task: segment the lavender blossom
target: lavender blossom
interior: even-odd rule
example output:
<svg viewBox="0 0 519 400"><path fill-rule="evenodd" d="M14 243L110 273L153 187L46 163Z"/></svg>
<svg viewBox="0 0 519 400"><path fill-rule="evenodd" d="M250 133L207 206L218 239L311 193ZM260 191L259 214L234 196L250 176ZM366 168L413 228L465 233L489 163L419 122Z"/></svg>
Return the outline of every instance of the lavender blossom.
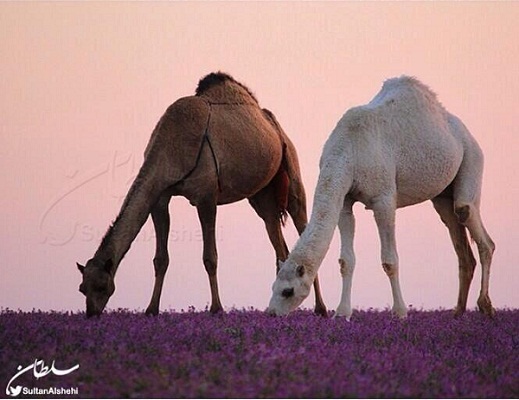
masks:
<svg viewBox="0 0 519 400"><path fill-rule="evenodd" d="M47 388L78 388L78 394L63 397L97 398L131 397L172 398L342 398L346 397L485 398L517 398L519 394L519 310L499 310L494 320L473 311L456 320L449 311L411 311L407 320L397 320L387 311L362 311L353 313L352 321L317 317L308 311L299 311L287 317L272 317L255 310L234 310L226 314L215 315L190 309L184 312L165 312L154 318L125 310L112 311L100 318L87 320L84 313L30 312L0 311L0 378L2 394L8 398L5 389L19 366L29 366L39 359L50 365L54 360L56 369L66 369L79 363L79 369L63 377L50 373L37 380L31 370L18 378L13 386ZM53 395L22 395L17 397L57 397Z"/></svg>

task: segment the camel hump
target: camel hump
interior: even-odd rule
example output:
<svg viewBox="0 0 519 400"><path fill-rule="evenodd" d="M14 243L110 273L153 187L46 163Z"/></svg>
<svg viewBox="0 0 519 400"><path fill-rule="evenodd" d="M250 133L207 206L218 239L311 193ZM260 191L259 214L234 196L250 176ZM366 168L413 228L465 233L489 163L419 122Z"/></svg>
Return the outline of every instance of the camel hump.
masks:
<svg viewBox="0 0 519 400"><path fill-rule="evenodd" d="M403 76L387 79L383 84L381 92L384 93L396 91L400 93L404 93L407 91L418 92L429 99L429 100L434 102L438 102L437 96L435 92L426 85L416 78L411 76L403 75Z"/></svg>
<svg viewBox="0 0 519 400"><path fill-rule="evenodd" d="M231 75L219 71L208 74L199 81L198 86L195 92L196 96L203 97L212 102L219 103L247 103L258 104L256 97L248 87L234 79Z"/></svg>
<svg viewBox="0 0 519 400"><path fill-rule="evenodd" d="M366 107L376 109L381 109L394 114L395 107L405 108L411 113L417 108L426 110L430 113L445 113L445 109L438 99L436 93L416 78L403 75L403 76L389 79L384 82L381 90Z"/></svg>

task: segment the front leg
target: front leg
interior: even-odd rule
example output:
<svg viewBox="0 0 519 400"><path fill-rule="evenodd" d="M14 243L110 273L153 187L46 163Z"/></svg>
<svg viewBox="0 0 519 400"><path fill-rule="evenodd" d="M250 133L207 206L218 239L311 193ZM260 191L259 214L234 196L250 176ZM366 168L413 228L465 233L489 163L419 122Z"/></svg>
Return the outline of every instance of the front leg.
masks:
<svg viewBox="0 0 519 400"><path fill-rule="evenodd" d="M217 255L215 229L216 221L216 212L217 206L215 200L211 199L198 204L197 209L201 224L203 237L203 260L209 279L211 294L211 303L210 312L215 313L223 311L219 296L217 277Z"/></svg>
<svg viewBox="0 0 519 400"><path fill-rule="evenodd" d="M151 214L156 234L156 252L153 260L155 272L155 282L152 297L150 303L145 312L148 315L158 315L161 293L166 272L169 264L168 246L168 240L170 224L170 219L168 206L171 197L163 195L152 209Z"/></svg>
<svg viewBox="0 0 519 400"><path fill-rule="evenodd" d="M336 310L334 317L344 317L349 321L352 314L351 297L352 279L355 266L355 256L353 247L353 243L355 226L355 220L352 208L353 202L347 199L343 208L341 211L338 225L341 238L341 250L339 262L340 266L340 271L342 278L342 292L340 302Z"/></svg>
<svg viewBox="0 0 519 400"><path fill-rule="evenodd" d="M293 181L290 186L290 190L288 208L288 210L300 237L303 232L307 224L306 201L305 193L302 184L298 181ZM326 317L328 316L327 308L322 297L319 280L319 276L317 273L314 282L315 305L314 310L315 314Z"/></svg>
<svg viewBox="0 0 519 400"><path fill-rule="evenodd" d="M381 254L382 266L389 279L391 287L393 299L393 305L392 312L402 319L407 316L407 309L401 291L399 280L399 269L398 258L395 235L395 220L396 204L393 198L386 197L375 202L373 207L374 215L378 230L381 244Z"/></svg>

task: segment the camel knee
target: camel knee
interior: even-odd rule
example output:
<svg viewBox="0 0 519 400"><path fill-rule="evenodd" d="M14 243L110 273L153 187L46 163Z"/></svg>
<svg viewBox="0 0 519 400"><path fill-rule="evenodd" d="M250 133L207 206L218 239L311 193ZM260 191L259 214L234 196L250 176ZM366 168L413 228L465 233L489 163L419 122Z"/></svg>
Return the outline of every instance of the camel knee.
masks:
<svg viewBox="0 0 519 400"><path fill-rule="evenodd" d="M494 252L496 247L493 241L483 229L483 233L480 237L475 240L477 245L481 263L484 265L488 265L491 263Z"/></svg>
<svg viewBox="0 0 519 400"><path fill-rule="evenodd" d="M485 250L489 255L491 257L492 257L494 252L495 252L496 246L492 239L487 235L486 234L485 246L484 244Z"/></svg>
<svg viewBox="0 0 519 400"><path fill-rule="evenodd" d="M491 240L489 241L485 241L480 244L478 242L478 247L481 263L484 265L490 265L493 257L493 254L495 250L495 245Z"/></svg>
<svg viewBox="0 0 519 400"><path fill-rule="evenodd" d="M465 224L469 218L471 213L470 210L470 206L468 205L459 205L455 207L455 213L458 219L458 220L461 224Z"/></svg>
<svg viewBox="0 0 519 400"><path fill-rule="evenodd" d="M340 272L342 277L351 277L353 274L355 267L353 262L349 261L347 261L341 258L340 260L339 258Z"/></svg>
<svg viewBox="0 0 519 400"><path fill-rule="evenodd" d="M395 264L383 263L382 266L384 271L389 278L393 278L398 276L398 266Z"/></svg>
<svg viewBox="0 0 519 400"><path fill-rule="evenodd" d="M211 258L204 258L203 263L204 261L204 266L209 277L213 277L216 276L217 266L217 261Z"/></svg>
<svg viewBox="0 0 519 400"><path fill-rule="evenodd" d="M168 268L169 262L169 257L167 256L156 256L153 260L154 267L155 271L155 275L156 277L165 275Z"/></svg>
<svg viewBox="0 0 519 400"><path fill-rule="evenodd" d="M467 227L471 236L477 245L482 263L486 260L491 260L493 254L495 250L495 245L494 243L486 231L481 220L478 209L471 205L465 204L457 204L455 207L455 213L460 223Z"/></svg>

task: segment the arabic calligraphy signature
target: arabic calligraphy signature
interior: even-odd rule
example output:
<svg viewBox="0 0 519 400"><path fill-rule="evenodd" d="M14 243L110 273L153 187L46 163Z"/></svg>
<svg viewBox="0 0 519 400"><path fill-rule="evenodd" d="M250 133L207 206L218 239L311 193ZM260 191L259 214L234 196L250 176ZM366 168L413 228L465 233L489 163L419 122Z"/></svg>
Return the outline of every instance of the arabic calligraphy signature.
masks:
<svg viewBox="0 0 519 400"><path fill-rule="evenodd" d="M12 386L13 381L22 375L31 370L33 371L33 376L38 380L43 377L51 373L55 375L60 376L66 375L78 369L79 367L79 363L68 369L62 370L55 368L55 360L53 360L50 367L42 360L35 359L34 363L33 363L23 368L20 364L17 369L19 371L14 375L8 383L6 389L6 394L13 397L18 396L21 392L23 388L19 385L15 386Z"/></svg>

